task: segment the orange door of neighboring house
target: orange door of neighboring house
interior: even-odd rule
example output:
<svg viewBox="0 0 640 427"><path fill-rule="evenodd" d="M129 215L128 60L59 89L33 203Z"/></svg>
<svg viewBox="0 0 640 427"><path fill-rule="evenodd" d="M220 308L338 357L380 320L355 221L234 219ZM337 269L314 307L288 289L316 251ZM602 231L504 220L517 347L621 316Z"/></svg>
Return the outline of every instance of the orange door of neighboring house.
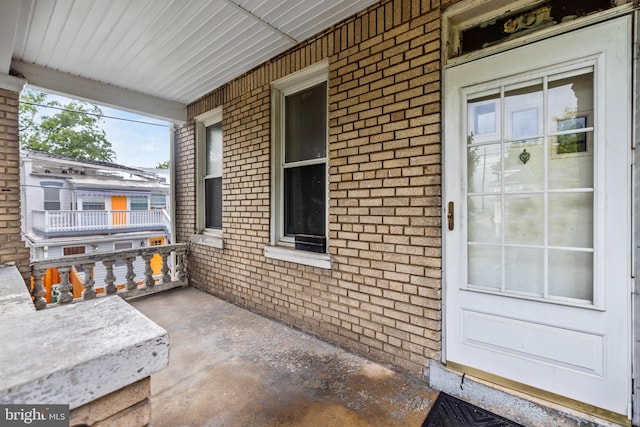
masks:
<svg viewBox="0 0 640 427"><path fill-rule="evenodd" d="M126 196L111 196L111 211L126 211L127 207L127 203ZM121 225L126 224L126 212L112 212L112 225Z"/></svg>
<svg viewBox="0 0 640 427"><path fill-rule="evenodd" d="M151 265L152 271L154 275L161 273L162 262L162 258L159 254L155 254L151 260ZM157 246L165 244L165 239L162 237L158 238L150 238L148 242L149 246Z"/></svg>

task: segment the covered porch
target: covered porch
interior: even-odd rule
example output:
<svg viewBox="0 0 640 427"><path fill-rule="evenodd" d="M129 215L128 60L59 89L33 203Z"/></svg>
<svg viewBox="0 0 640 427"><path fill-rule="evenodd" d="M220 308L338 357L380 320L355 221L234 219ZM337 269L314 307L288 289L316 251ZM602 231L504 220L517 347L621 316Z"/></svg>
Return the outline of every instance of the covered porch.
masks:
<svg viewBox="0 0 640 427"><path fill-rule="evenodd" d="M171 347L168 367L151 376L151 426L251 426L421 426L438 393L424 381L401 374L306 334L238 307L194 288L181 288L130 301L134 307L169 332Z"/></svg>

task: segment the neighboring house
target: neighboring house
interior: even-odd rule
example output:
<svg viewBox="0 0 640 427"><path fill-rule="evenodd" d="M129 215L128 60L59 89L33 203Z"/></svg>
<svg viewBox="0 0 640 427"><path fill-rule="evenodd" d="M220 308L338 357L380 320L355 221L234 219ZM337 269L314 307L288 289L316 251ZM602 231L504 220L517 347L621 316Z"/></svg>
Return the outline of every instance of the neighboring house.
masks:
<svg viewBox="0 0 640 427"><path fill-rule="evenodd" d="M107 162L84 160L35 151L22 151L21 156L21 184L23 229L31 250L31 259L36 260L99 252L129 249L171 243L171 223L168 215L170 186L166 179L150 170L137 169ZM70 275L76 297L80 296L84 272L81 265L74 267ZM50 302L52 285L59 283L60 278L55 269L50 269L45 277L46 297ZM126 267L122 261L118 261L113 268L119 285L123 283ZM93 271L99 293L106 271L99 263ZM144 266L140 258L134 265L137 276L141 281ZM151 261L155 274L159 273L158 259Z"/></svg>
<svg viewBox="0 0 640 427"><path fill-rule="evenodd" d="M430 381L434 387L485 401L467 382L472 377L514 396L626 425L640 423L640 320L637 273L640 221L637 147L640 125L637 40L638 2L601 0L474 0L290 1L158 2L122 1L115 7L25 0L0 4L0 23L15 24L15 34L0 50L0 138L8 142L0 150L0 169L7 172L0 196L8 211L0 214L0 262L17 262L26 278L30 273L16 219L18 97L25 83L173 121L172 155L176 243L189 242L188 269L190 285ZM74 175L62 176L58 180L77 192L75 200L38 183L42 205L28 207L46 213L45 205L60 209L101 206L106 190L83 192ZM131 195L110 193L103 209L127 209L118 197ZM102 224L120 224L117 211ZM44 171L37 179L53 182Z"/></svg>

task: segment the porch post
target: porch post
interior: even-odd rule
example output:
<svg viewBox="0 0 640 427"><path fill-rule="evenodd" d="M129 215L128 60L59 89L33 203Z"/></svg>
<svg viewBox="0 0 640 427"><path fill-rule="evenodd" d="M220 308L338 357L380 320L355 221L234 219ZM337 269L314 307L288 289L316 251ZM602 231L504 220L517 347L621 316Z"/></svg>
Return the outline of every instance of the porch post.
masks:
<svg viewBox="0 0 640 427"><path fill-rule="evenodd" d="M26 281L30 277L29 264L30 260L29 251L21 236L20 158L20 152L18 132L19 125L18 112L18 103L20 94L26 83L24 79L8 75L0 74L0 249L0 265L7 263L15 263L21 274Z"/></svg>

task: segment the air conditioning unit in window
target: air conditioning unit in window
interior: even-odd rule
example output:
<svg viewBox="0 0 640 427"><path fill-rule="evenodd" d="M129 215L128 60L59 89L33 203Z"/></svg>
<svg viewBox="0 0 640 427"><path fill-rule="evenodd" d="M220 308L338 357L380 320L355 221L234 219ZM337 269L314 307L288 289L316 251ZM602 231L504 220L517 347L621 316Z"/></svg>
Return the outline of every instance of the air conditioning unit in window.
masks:
<svg viewBox="0 0 640 427"><path fill-rule="evenodd" d="M326 253L326 236L308 235L303 235L299 234L295 236L295 250L301 250L320 253Z"/></svg>

